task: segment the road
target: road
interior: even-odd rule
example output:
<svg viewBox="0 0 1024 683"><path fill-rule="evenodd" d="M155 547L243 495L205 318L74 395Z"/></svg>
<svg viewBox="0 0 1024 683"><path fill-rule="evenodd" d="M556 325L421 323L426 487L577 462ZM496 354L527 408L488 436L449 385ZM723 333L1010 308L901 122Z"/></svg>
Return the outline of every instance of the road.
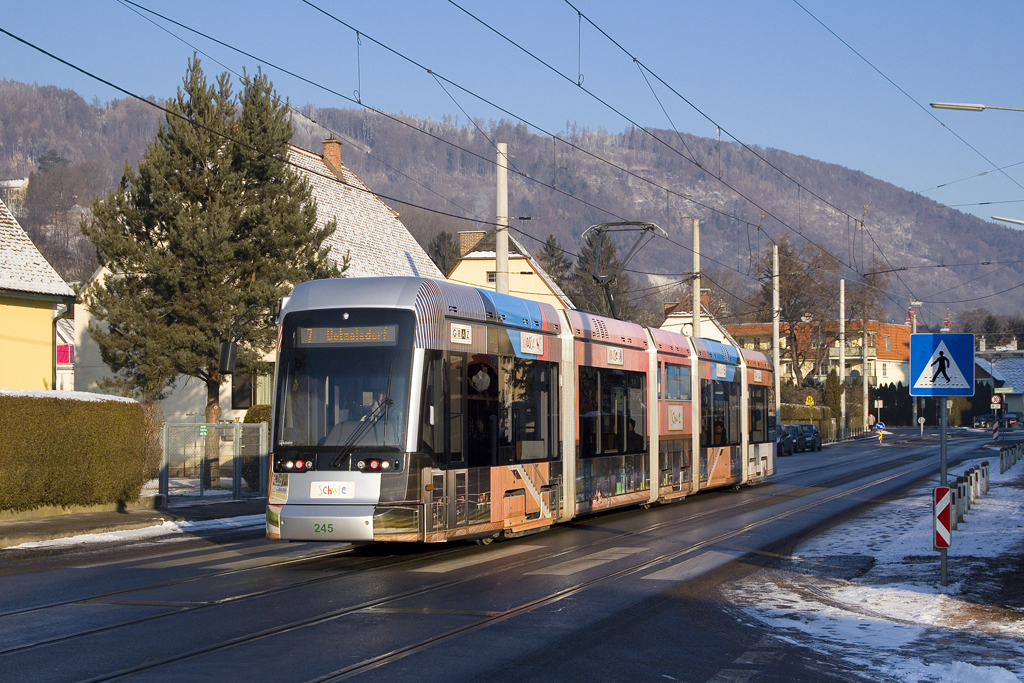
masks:
<svg viewBox="0 0 1024 683"><path fill-rule="evenodd" d="M45 551L5 551L0 569L0 681L272 681L276 683L353 679L361 681L768 681L867 680L841 662L827 662L816 652L783 642L745 618L720 597L719 588L779 559L796 541L938 470L938 438L906 439L916 432L898 430L881 445L871 439L782 458L771 481L755 487L701 494L676 504L596 514L539 534L482 547L463 543L440 546L270 543L257 531ZM986 436L965 430L952 433L948 453L951 465L976 453Z"/></svg>

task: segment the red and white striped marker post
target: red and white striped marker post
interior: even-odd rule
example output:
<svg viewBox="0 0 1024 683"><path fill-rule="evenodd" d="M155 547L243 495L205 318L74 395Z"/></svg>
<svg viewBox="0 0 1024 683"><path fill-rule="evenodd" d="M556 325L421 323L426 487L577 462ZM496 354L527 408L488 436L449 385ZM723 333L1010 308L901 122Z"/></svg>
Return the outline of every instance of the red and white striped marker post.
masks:
<svg viewBox="0 0 1024 683"><path fill-rule="evenodd" d="M951 534L950 530L951 518L951 489L947 487L936 487L933 492L933 548L941 552L941 586L947 586L947 550L951 545Z"/></svg>

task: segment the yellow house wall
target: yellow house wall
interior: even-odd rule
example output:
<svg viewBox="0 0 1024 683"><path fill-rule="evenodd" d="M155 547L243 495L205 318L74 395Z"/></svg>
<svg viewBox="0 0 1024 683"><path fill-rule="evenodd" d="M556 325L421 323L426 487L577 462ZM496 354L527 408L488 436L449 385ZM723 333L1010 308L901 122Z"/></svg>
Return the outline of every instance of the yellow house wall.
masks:
<svg viewBox="0 0 1024 683"><path fill-rule="evenodd" d="M52 335L53 305L47 302L0 297L0 388L28 390L51 390L53 367L53 347Z"/></svg>
<svg viewBox="0 0 1024 683"><path fill-rule="evenodd" d="M557 309L564 309L563 303L535 272L527 259L509 256L509 293L514 296L550 304ZM487 273L496 270L496 261L492 258L463 258L448 277L448 281L492 290L496 289L494 283L487 283ZM528 275L520 274L529 271Z"/></svg>

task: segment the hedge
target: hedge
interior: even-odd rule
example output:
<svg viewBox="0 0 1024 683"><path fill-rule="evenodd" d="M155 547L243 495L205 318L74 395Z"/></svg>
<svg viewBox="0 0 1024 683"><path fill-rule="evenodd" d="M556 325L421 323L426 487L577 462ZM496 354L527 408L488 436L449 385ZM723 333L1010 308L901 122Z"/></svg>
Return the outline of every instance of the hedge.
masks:
<svg viewBox="0 0 1024 683"><path fill-rule="evenodd" d="M833 411L827 406L811 406L795 404L781 404L782 424L815 424L824 436L828 436Z"/></svg>
<svg viewBox="0 0 1024 683"><path fill-rule="evenodd" d="M76 506L132 502L138 499L145 480L144 463L146 448L145 426L142 408L137 402L124 400L104 400L93 394L74 395L79 392L0 392L0 510L22 511L44 506Z"/></svg>
<svg viewBox="0 0 1024 683"><path fill-rule="evenodd" d="M256 404L249 408L246 413L243 420L244 423L257 423L264 422L269 423L271 420L271 405L267 404Z"/></svg>

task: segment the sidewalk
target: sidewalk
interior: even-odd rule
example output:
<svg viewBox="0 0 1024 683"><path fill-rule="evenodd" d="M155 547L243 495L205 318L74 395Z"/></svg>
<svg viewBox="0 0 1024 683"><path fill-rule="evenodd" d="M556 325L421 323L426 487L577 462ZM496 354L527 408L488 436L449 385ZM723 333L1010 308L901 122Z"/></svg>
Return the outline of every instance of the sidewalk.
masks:
<svg viewBox="0 0 1024 683"><path fill-rule="evenodd" d="M136 529L161 525L167 522L193 522L265 514L267 498L250 498L237 501L223 498L208 498L204 500L193 496L172 497L165 509L142 509L122 511L85 512L32 518L0 521L0 549L30 542L44 541L81 535Z"/></svg>

